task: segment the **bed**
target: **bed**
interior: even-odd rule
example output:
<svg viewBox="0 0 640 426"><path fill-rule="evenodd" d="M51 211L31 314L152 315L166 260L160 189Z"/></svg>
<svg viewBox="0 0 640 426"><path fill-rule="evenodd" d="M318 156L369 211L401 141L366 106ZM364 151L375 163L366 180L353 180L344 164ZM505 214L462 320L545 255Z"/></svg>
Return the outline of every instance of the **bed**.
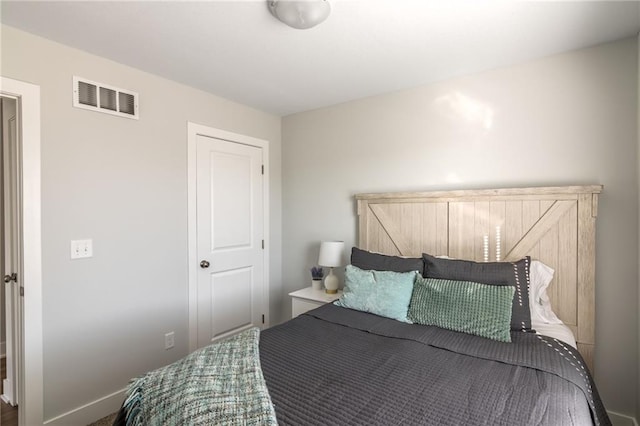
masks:
<svg viewBox="0 0 640 426"><path fill-rule="evenodd" d="M595 223L600 185L582 186L356 195L358 222L358 247L352 250L352 263L345 272L350 286L341 303L357 293L354 277L376 277L379 290L383 279L404 279L414 272L414 286L399 317L378 312L377 300L373 309L356 309L328 304L254 335L252 350L239 354L236 346L227 348L224 357L201 353L199 358L182 360L177 368L165 370L158 383L188 383L179 395L196 394L197 401L186 402L162 392L152 404L157 422L131 421L127 424L212 424L205 416L222 414L215 423L305 425L527 425L611 425L592 378L595 337ZM426 292L441 284L458 295L462 287L470 304L479 295L503 300L495 312L502 322L497 339L493 327L486 335L447 328L447 313L442 327L417 323L423 310L416 301L419 280ZM531 293L532 265L535 260L554 270L553 281L547 290L549 308L563 324L532 323L528 298L537 304L541 298ZM225 384L222 398L203 391L200 383L211 384L204 371L209 368ZM121 412L117 424L126 424L140 409L141 393L129 394L128 401L135 400L135 409ZM247 374L256 379L242 389L229 389L228 383L245 383ZM402 284L383 297L390 300L408 288ZM237 356L223 367L210 360L227 359L229 352ZM243 370L244 377L230 376L230 372ZM149 383L136 381L132 387L143 388ZM172 409L162 407L171 398ZM518 283L501 282L503 276ZM253 405L247 410L247 394Z"/></svg>

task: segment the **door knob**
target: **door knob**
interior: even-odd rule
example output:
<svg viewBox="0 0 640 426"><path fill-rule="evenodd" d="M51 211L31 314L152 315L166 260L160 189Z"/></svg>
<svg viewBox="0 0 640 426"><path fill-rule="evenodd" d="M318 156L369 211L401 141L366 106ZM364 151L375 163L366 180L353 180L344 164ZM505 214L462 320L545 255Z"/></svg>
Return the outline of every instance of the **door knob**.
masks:
<svg viewBox="0 0 640 426"><path fill-rule="evenodd" d="M204 269L208 268L210 265L210 263L208 261L204 260L203 259L200 263L200 267Z"/></svg>
<svg viewBox="0 0 640 426"><path fill-rule="evenodd" d="M17 274L15 273L13 273L9 275L5 275L3 278L4 283L17 282Z"/></svg>

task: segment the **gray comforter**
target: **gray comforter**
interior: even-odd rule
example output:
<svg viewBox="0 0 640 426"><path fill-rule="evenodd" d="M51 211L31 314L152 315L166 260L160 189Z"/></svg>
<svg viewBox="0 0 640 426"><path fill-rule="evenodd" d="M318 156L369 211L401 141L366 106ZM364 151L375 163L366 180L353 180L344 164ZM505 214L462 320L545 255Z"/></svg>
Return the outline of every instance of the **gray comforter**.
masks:
<svg viewBox="0 0 640 426"><path fill-rule="evenodd" d="M412 325L331 305L326 305L260 334L260 355L262 368L279 424L286 425L588 425L611 425L589 374L578 352L556 340L529 333L512 333L512 343L502 343L483 338L421 325Z"/></svg>

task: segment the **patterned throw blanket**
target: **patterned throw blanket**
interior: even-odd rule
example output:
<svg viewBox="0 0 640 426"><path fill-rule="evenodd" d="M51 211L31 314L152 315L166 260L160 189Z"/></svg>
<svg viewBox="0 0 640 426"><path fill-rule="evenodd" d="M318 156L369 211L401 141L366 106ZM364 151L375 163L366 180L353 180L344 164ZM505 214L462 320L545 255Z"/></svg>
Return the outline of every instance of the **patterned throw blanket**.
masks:
<svg viewBox="0 0 640 426"><path fill-rule="evenodd" d="M124 405L127 426L156 425L277 425L274 409L261 371L259 353L259 328L253 328L222 341L201 349L170 365L151 372L132 380L128 388Z"/></svg>

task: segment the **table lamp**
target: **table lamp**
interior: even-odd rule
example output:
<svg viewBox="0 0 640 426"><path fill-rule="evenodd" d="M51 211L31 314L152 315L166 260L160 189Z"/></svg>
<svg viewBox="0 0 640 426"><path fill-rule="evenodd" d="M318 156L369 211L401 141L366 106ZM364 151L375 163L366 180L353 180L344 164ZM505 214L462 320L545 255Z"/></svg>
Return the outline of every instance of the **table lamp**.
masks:
<svg viewBox="0 0 640 426"><path fill-rule="evenodd" d="M342 260L342 254L344 246L344 241L331 241L325 242L321 242L318 264L321 266L330 268L329 274L325 277L324 284L326 293L331 294L337 293L339 285L339 281L337 276L333 274L333 268L341 266Z"/></svg>

